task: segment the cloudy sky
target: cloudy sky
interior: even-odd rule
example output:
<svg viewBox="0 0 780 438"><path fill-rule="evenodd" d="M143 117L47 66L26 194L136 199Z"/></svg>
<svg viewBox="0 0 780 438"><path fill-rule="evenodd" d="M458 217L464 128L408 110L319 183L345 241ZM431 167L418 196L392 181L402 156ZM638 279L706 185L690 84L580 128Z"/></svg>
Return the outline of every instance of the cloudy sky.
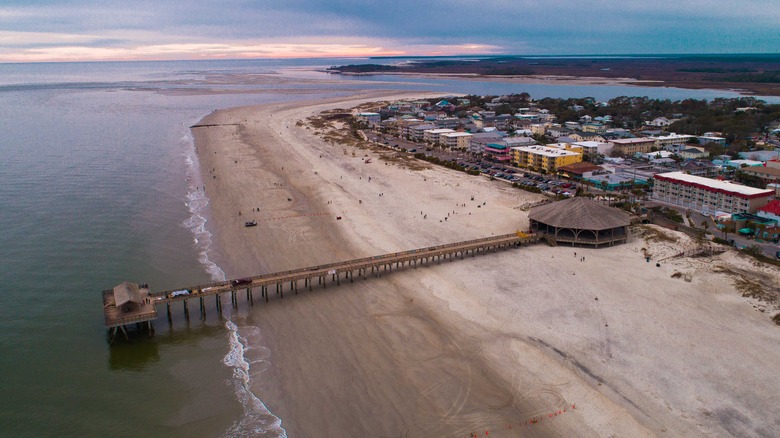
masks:
<svg viewBox="0 0 780 438"><path fill-rule="evenodd" d="M684 53L780 53L780 7L777 0L432 0L204 0L200 1L152 0L0 0L0 62L86 60L252 58L411 55L491 54L546 55Z"/></svg>

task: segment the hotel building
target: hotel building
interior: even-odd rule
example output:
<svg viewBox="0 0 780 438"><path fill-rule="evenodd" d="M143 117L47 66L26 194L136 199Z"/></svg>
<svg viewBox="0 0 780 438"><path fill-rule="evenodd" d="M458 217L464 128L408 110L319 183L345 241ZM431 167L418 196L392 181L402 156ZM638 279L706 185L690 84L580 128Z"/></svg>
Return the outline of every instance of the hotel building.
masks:
<svg viewBox="0 0 780 438"><path fill-rule="evenodd" d="M582 161L582 153L572 150L562 144L539 146L512 147L513 155L513 162L520 167L536 170L545 170L552 173L556 172L559 167ZM581 148L575 148L581 152Z"/></svg>
<svg viewBox="0 0 780 438"><path fill-rule="evenodd" d="M652 199L657 201L680 206L696 211L711 213L721 211L733 214L743 212L754 213L769 202L774 194L772 190L754 188L729 182L690 175L682 172L671 172L655 175Z"/></svg>
<svg viewBox="0 0 780 438"><path fill-rule="evenodd" d="M465 149L469 147L469 141L473 134L465 132L453 132L451 133L447 133L441 134L439 142L449 148L458 149Z"/></svg>

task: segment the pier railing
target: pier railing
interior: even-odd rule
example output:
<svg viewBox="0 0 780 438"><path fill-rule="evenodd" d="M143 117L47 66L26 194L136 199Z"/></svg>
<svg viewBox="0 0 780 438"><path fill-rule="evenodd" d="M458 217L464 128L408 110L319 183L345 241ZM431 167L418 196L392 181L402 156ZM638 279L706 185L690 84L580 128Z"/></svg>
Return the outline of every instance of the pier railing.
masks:
<svg viewBox="0 0 780 438"><path fill-rule="evenodd" d="M460 256L481 254L500 249L524 245L539 241L539 236L535 234L514 233L422 248L381 255L325 264L254 276L234 280L208 283L188 287L148 293L137 310L124 313L115 307L112 290L104 291L103 296L106 327L114 330L127 324L154 320L157 316L156 305L164 303L167 307L168 318L171 318L171 302L184 301L185 316L189 317L188 300L199 299L201 315L205 316L204 298L208 296L217 296L216 306L221 312L220 294L230 293L232 305L237 306L237 291L246 290L247 300L253 304L254 300L253 290L259 288L262 296L267 302L269 297L268 287L273 285L281 299L284 295L284 285L289 282L288 290L297 293L299 281L304 280L304 286L311 290L315 277L321 287L327 287L329 276L331 283L340 284L341 279L352 281L355 273L364 278L370 273L378 277L382 271L391 271L394 265L398 268L454 258Z"/></svg>

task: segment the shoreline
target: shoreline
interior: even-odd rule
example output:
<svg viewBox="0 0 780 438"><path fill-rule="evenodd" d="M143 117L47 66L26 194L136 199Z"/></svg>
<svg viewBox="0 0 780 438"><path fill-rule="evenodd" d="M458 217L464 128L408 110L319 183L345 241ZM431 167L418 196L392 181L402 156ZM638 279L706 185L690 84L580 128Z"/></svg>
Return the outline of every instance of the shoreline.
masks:
<svg viewBox="0 0 780 438"><path fill-rule="evenodd" d="M658 284L675 292L681 283L668 279L673 263L655 272L635 253L644 242L635 237L625 246L595 250L576 248L588 257L588 265L578 265L565 248L533 247L420 269L311 292L240 311L235 320L247 341L254 382L253 391L281 421L290 436L424 434L462 436L483 428L518 423L576 403L577 409L527 431L535 435L601 436L606 435L647 436L666 432L691 435L724 430L706 414L685 411L702 377L686 376L691 381L682 385L668 372L681 372L704 358L713 359L725 346L710 345L692 359L680 357L690 349L653 343L648 357L642 346L654 328L635 325L634 311L648 311L668 324L680 317L680 309L665 310L668 291L656 297ZM527 216L516 207L537 196L441 168L408 169L379 160L375 152L329 144L314 135L305 118L329 108L350 108L360 103L422 94L374 92L352 97L221 110L204 117L198 124L225 125L193 132L212 209L214 239L225 252L220 263L231 278L504 233L527 227ZM706 289L727 297L734 289L703 278L681 289L692 303L700 302ZM698 337L712 325L707 313L670 327L684 337ZM728 309L706 308L722 319L749 318L751 331L763 323L734 299ZM603 278L614 263L637 274L642 284L629 286L622 277ZM755 390L743 390L719 403L737 405ZM659 354L672 370L656 370ZM627 287L639 294L634 301L622 296ZM243 220L258 219L259 227L243 228ZM763 347L778 341L775 334L761 339ZM725 377L735 379L735 370L726 366ZM365 154L375 158L371 165L361 162ZM746 345L731 352L745 354ZM721 343L736 342L730 334ZM657 380L675 382L657 387ZM777 352L762 360L768 365ZM722 395L707 393L706 401ZM778 379L762 374L765 382Z"/></svg>
<svg viewBox="0 0 780 438"><path fill-rule="evenodd" d="M625 77L612 77L557 75L486 75L474 73L377 72L373 73L367 72L356 73L350 72L327 73L351 76L370 76L385 75L404 76L431 79L453 79L488 82L501 82L521 84L562 85L589 86L625 86L670 88L696 90L710 90L737 93L742 96L747 97L765 96L772 97L780 97L780 89L770 87L766 88L740 87L740 83L683 81L678 83L661 80L647 80Z"/></svg>

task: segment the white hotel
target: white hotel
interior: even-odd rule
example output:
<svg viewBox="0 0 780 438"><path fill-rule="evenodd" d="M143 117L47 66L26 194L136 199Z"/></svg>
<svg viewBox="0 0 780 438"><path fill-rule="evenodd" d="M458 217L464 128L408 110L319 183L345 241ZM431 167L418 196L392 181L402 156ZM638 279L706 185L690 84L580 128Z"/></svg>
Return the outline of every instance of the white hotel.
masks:
<svg viewBox="0 0 780 438"><path fill-rule="evenodd" d="M684 207L696 211L707 213L712 213L719 211L730 213L739 213L743 212L754 213L769 202L772 198L773 190L758 189L729 182L691 175L681 172L669 172L671 173L655 174L654 179L653 200Z"/></svg>

